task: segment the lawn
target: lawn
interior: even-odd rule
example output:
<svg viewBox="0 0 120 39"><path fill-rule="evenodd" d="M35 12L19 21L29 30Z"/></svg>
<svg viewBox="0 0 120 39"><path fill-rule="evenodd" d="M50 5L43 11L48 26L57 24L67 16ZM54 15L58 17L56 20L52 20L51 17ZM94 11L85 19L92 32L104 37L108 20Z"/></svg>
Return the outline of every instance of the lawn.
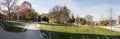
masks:
<svg viewBox="0 0 120 39"><path fill-rule="evenodd" d="M77 26L66 25L52 24L47 24L41 23L41 25L40 30L45 38L46 39L120 39L120 32L117 32L106 29L101 28L97 27L81 26L77 27Z"/></svg>
<svg viewBox="0 0 120 39"><path fill-rule="evenodd" d="M19 22L11 22L5 21L1 23L4 25L4 28L3 28L5 31L19 33L17 32L21 32L24 28L18 27L19 26L24 26L24 24Z"/></svg>

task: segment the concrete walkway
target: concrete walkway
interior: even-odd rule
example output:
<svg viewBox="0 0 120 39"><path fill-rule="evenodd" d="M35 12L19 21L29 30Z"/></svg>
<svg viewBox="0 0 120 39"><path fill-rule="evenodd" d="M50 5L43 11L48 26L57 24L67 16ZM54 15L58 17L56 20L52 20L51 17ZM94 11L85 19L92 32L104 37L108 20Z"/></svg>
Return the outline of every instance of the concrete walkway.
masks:
<svg viewBox="0 0 120 39"><path fill-rule="evenodd" d="M112 26L96 26L99 27L107 29L112 30L119 32L120 32L120 28L115 26L110 27Z"/></svg>
<svg viewBox="0 0 120 39"><path fill-rule="evenodd" d="M34 23L26 25L30 27L27 28L27 31L25 32L27 39L44 39L39 29L40 29L40 27L39 23Z"/></svg>
<svg viewBox="0 0 120 39"><path fill-rule="evenodd" d="M39 30L40 26L38 23L33 23L25 25L28 27L26 31L21 33L16 33L8 32L4 31L0 26L0 39L44 39L44 38Z"/></svg>

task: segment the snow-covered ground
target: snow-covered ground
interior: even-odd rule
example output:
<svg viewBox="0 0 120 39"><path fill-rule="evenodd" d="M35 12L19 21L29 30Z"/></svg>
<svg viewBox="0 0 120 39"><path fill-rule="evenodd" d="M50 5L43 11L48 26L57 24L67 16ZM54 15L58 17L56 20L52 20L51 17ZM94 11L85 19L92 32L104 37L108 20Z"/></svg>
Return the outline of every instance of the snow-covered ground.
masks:
<svg viewBox="0 0 120 39"><path fill-rule="evenodd" d="M44 39L44 38L41 33L39 29L40 27L40 26L37 22L35 23L28 24L26 25L27 29L26 31L21 33L16 33L8 32L4 31L0 26L0 39Z"/></svg>

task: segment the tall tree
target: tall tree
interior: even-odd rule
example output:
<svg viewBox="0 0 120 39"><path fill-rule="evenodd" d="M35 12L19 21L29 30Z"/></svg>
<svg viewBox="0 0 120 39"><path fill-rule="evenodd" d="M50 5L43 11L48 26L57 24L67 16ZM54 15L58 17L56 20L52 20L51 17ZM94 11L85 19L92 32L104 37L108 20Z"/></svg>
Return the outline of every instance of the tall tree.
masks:
<svg viewBox="0 0 120 39"><path fill-rule="evenodd" d="M21 7L21 11L24 13L21 15L25 20L29 20L27 21L31 20L33 21L37 20L37 16L38 16L37 12L33 9L31 3L30 3L26 1L24 1L21 5L22 9ZM24 15L24 16L23 17L23 15ZM25 17L26 18L24 18L24 17Z"/></svg>
<svg viewBox="0 0 120 39"><path fill-rule="evenodd" d="M100 25L105 26L109 25L110 23L108 17L109 16L105 17L103 17L107 14L103 15L105 14L101 14L101 16Z"/></svg>
<svg viewBox="0 0 120 39"><path fill-rule="evenodd" d="M60 6L56 6L51 10L50 11L50 15L51 17L49 18L53 18L56 19L59 23L60 21L60 17L61 15L60 10L61 12L61 7Z"/></svg>
<svg viewBox="0 0 120 39"><path fill-rule="evenodd" d="M91 15L86 15L85 18L87 20L87 24L90 25L91 25L93 18L93 16Z"/></svg>
<svg viewBox="0 0 120 39"><path fill-rule="evenodd" d="M80 20L80 17L78 15L76 19L75 20L75 21L79 27Z"/></svg>
<svg viewBox="0 0 120 39"><path fill-rule="evenodd" d="M84 18L82 18L78 16L77 17L75 20L75 21L79 27L79 24L84 25L86 24L86 19Z"/></svg>
<svg viewBox="0 0 120 39"><path fill-rule="evenodd" d="M39 21L37 20L38 16L37 12L33 11L32 12L30 15L31 16L31 20L35 21Z"/></svg>
<svg viewBox="0 0 120 39"><path fill-rule="evenodd" d="M0 9L0 19L2 18L1 15L2 17L1 12L1 6Z"/></svg>
<svg viewBox="0 0 120 39"><path fill-rule="evenodd" d="M111 29L112 31L112 20L115 13L113 13L113 8L109 8L108 10L109 16L109 24L110 22Z"/></svg>
<svg viewBox="0 0 120 39"><path fill-rule="evenodd" d="M66 6L63 7L59 6L55 6L55 7L51 9L49 14L51 19L52 18L53 18L57 20L59 22L57 23L67 22L68 21L70 17L69 16L70 12L69 8L68 10Z"/></svg>
<svg viewBox="0 0 120 39"><path fill-rule="evenodd" d="M68 21L70 23L74 23L75 21L75 20L73 13L71 17Z"/></svg>
<svg viewBox="0 0 120 39"><path fill-rule="evenodd" d="M10 15L11 11L14 6L14 4L15 6L18 0L3 0L3 2L1 4L5 6L7 8L9 16L9 20L10 19Z"/></svg>
<svg viewBox="0 0 120 39"><path fill-rule="evenodd" d="M64 22L68 21L70 18L69 14L70 16L70 10L65 6L63 7L62 8L62 13L61 20ZM74 17L73 16L73 18L74 18Z"/></svg>

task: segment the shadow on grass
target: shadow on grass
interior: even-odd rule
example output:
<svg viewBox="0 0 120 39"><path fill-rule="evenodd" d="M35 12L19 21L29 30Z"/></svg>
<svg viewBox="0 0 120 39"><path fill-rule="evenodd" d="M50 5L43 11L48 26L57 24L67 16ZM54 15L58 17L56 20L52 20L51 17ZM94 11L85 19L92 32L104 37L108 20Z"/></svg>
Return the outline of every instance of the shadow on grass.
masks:
<svg viewBox="0 0 120 39"><path fill-rule="evenodd" d="M18 33L23 32L21 31L25 28L16 27L10 26L12 27L7 27L3 30L10 32Z"/></svg>
<svg viewBox="0 0 120 39"><path fill-rule="evenodd" d="M18 33L22 31L24 28L16 27L19 26L25 26L21 23L11 22L7 22L6 21L2 22L2 23L4 27L3 28L5 31Z"/></svg>
<svg viewBox="0 0 120 39"><path fill-rule="evenodd" d="M6 26L19 26L17 25L21 26L25 26L21 23L11 22L4 22L2 23Z"/></svg>
<svg viewBox="0 0 120 39"><path fill-rule="evenodd" d="M45 39L109 39L107 38L112 39L120 39L120 36L107 36L103 35L91 34L84 34L80 33L82 34L78 33L79 34L75 33L71 33L59 32L53 31L41 30L41 33L45 33L43 35Z"/></svg>

